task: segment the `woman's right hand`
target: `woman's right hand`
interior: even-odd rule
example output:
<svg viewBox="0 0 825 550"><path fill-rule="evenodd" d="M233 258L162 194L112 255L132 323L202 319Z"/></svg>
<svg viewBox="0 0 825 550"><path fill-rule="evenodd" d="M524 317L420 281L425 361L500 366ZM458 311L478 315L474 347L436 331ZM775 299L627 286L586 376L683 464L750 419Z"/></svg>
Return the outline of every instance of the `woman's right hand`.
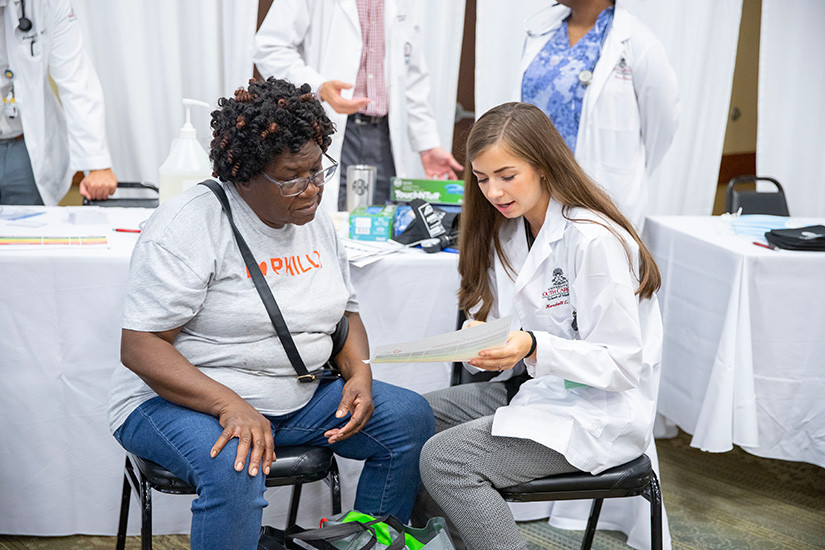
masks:
<svg viewBox="0 0 825 550"><path fill-rule="evenodd" d="M342 90L353 88L353 84L335 80L325 81L319 88L318 93L319 97L333 108L337 113L350 115L359 111L372 101L366 97L348 99L341 96Z"/></svg>
<svg viewBox="0 0 825 550"><path fill-rule="evenodd" d="M275 459L274 442L271 424L262 414L244 400L239 398L220 408L218 416L219 423L224 429L210 453L213 458L217 456L228 442L233 438L238 437L238 445L234 469L239 472L243 469L247 454L251 451L248 472L250 476L256 476L260 468L266 476L269 472L271 464Z"/></svg>
<svg viewBox="0 0 825 550"><path fill-rule="evenodd" d="M160 332L146 332L123 329L121 340L121 362L138 375L159 395L170 402L217 417L224 430L212 448L210 454L214 458L233 437L237 437L239 441L234 469L241 471L251 448L249 474L255 476L261 469L267 475L275 458L271 423L248 403L230 389L204 374L188 361L172 344L182 329L178 328Z"/></svg>

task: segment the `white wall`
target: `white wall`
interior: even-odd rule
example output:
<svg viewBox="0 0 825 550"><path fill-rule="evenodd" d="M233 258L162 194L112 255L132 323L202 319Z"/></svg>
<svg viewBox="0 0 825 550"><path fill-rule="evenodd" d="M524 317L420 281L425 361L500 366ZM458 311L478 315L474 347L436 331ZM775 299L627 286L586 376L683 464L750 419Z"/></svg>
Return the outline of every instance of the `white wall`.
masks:
<svg viewBox="0 0 825 550"><path fill-rule="evenodd" d="M757 174L776 178L784 186L791 216L825 216L825 31L825 3L820 0L763 0L760 49L758 107L757 153Z"/></svg>

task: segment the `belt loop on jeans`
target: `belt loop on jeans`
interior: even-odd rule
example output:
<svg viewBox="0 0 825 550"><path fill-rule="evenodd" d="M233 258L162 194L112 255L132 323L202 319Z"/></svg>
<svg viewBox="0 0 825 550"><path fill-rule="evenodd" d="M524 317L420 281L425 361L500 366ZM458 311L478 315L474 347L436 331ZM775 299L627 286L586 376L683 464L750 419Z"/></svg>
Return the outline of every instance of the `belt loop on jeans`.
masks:
<svg viewBox="0 0 825 550"><path fill-rule="evenodd" d="M387 115L379 116L371 115L367 115L360 113L354 113L356 114L350 115L355 123L361 125L376 125L382 123L387 117Z"/></svg>
<svg viewBox="0 0 825 550"><path fill-rule="evenodd" d="M25 135L21 134L18 136L16 136L12 138L0 138L0 143L10 143L24 140L24 136Z"/></svg>

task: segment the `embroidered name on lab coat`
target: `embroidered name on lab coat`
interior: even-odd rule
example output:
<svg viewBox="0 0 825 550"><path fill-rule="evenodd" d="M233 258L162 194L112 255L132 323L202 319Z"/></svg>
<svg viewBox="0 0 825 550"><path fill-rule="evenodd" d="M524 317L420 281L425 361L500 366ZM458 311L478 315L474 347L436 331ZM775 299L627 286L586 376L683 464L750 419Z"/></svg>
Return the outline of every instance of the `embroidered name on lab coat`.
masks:
<svg viewBox="0 0 825 550"><path fill-rule="evenodd" d="M544 309L549 309L561 305L569 303L569 286L567 278L565 277L561 268L554 268L552 275L552 285L546 290L542 292L542 300L544 304Z"/></svg>

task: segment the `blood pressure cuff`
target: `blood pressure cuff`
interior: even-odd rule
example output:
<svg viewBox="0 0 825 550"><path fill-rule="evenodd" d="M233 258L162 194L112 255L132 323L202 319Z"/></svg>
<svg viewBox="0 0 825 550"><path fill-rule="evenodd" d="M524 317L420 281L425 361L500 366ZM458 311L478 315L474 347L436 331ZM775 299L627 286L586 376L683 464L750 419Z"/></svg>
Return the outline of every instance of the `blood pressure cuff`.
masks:
<svg viewBox="0 0 825 550"><path fill-rule="evenodd" d="M812 251L825 251L825 226L821 225L813 225L805 227L792 229L775 229L765 233L766 240L775 247L789 250Z"/></svg>
<svg viewBox="0 0 825 550"><path fill-rule="evenodd" d="M428 253L438 252L457 243L459 214L445 211L421 199L413 199L409 204L414 214L415 218L404 231L392 239L402 244L409 244L420 242L423 249Z"/></svg>

